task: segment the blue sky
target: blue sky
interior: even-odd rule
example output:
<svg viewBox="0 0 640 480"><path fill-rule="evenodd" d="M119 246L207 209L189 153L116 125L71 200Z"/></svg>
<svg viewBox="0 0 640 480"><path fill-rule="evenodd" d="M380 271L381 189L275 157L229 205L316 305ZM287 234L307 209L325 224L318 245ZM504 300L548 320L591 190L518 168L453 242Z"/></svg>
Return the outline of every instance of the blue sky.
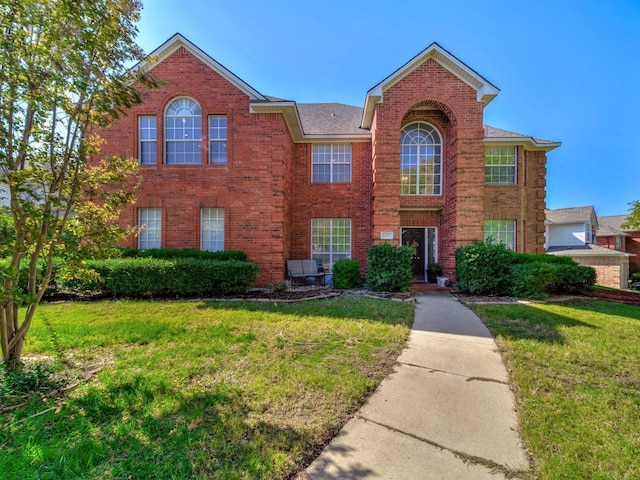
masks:
<svg viewBox="0 0 640 480"><path fill-rule="evenodd" d="M594 205L599 216L627 213L629 201L640 199L640 0L566 0L510 1L428 0L380 1L324 0L320 2L293 1L145 0L137 42L149 53L177 31L263 94L289 99L300 103L335 102L363 106L366 91L435 41L499 88L502 92L485 109L485 124L541 138L564 142L548 155L547 208Z"/></svg>

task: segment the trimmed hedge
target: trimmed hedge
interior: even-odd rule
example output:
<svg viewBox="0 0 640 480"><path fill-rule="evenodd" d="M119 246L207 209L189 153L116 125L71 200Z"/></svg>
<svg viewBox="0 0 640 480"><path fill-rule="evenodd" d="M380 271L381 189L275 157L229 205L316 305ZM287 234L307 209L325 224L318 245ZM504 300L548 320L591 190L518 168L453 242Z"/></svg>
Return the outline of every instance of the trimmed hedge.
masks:
<svg viewBox="0 0 640 480"><path fill-rule="evenodd" d="M247 257L246 253L238 250L216 251L206 251L188 248L184 249L157 248L142 250L131 248L116 249L119 251L119 256L126 258L131 257L165 259L188 258L219 260L229 260L246 261Z"/></svg>
<svg viewBox="0 0 640 480"><path fill-rule="evenodd" d="M244 293L254 285L257 278L258 264L233 260L219 260L188 258L165 259L145 258L117 258L119 259L91 260L86 262L86 269L71 275L60 260L55 260L51 283L45 295L49 297L62 293L87 294L99 293L120 296L141 297L175 295L200 295L210 293ZM23 292L26 288L28 275L26 262L21 268L20 286ZM44 263L39 262L39 276L44 268ZM8 259L1 265L8 264Z"/></svg>
<svg viewBox="0 0 640 480"><path fill-rule="evenodd" d="M368 288L374 291L405 291L410 288L413 280L412 271L411 260L414 250L408 246L395 246L387 244L369 246L368 252L368 256L366 278L366 284Z"/></svg>
<svg viewBox="0 0 640 480"><path fill-rule="evenodd" d="M461 293L492 295L511 295L519 297L533 297L546 295L552 293L589 293L595 284L596 274L593 268L579 265L572 258L547 255L521 254L512 251L503 245L489 242L479 242L471 246L456 249L456 281L458 289Z"/></svg>
<svg viewBox="0 0 640 480"><path fill-rule="evenodd" d="M362 285L362 279L359 272L360 268L359 260L352 259L354 260L342 260L335 263L333 267L333 283L335 288L342 289L347 289L356 288Z"/></svg>
<svg viewBox="0 0 640 480"><path fill-rule="evenodd" d="M146 258L136 259L114 259L88 262L88 266L99 273L103 282L102 290L116 295L137 296L152 296L172 294L186 295L212 293L243 293L252 287L257 278L258 268L256 264L234 260L217 260L186 258L164 259Z"/></svg>

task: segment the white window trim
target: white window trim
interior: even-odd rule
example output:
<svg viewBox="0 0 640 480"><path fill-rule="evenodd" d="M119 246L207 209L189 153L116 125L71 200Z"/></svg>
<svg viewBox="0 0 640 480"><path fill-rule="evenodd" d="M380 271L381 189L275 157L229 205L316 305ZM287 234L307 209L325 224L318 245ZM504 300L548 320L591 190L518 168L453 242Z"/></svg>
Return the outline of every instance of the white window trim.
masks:
<svg viewBox="0 0 640 480"><path fill-rule="evenodd" d="M490 185L518 185L518 156L519 158L518 150L519 150L517 146L508 146L490 145L486 145L485 148L485 184ZM487 150L491 148L513 148L513 152L514 164L513 163L514 171L514 176L512 182L486 182L486 168L489 167L500 167L500 165L493 165L489 166L486 162ZM506 166L511 166L509 165L503 165Z"/></svg>
<svg viewBox="0 0 640 480"><path fill-rule="evenodd" d="M216 207L202 207L200 210L200 249L204 251L224 251L225 247L225 212L224 208ZM222 244L220 249L214 250L210 250L205 248L204 226L204 215L206 210L218 210L221 215L222 219L222 227L221 231L222 237Z"/></svg>
<svg viewBox="0 0 640 480"><path fill-rule="evenodd" d="M202 146L204 141L202 133L202 109L199 103L193 98L186 96L179 96L181 97L176 97L170 100L165 107L162 120L163 124L163 163L167 165L201 165L203 157L202 150ZM185 140L173 139L169 140L167 134L167 113L170 107L176 102L184 99L191 100L197 105L200 110L200 115L190 115L189 118L196 118L200 117L201 121L200 135L200 139L191 139ZM168 149L167 147L169 142L178 143L193 143L200 142L200 161L192 163L168 163L167 158L168 157L167 153Z"/></svg>
<svg viewBox="0 0 640 480"><path fill-rule="evenodd" d="M311 225L310 246L311 258L315 258L314 253L313 240L314 220L330 220L329 228L330 228L329 238L330 244L329 243L330 248L329 252L317 253L319 254L329 255L329 260L330 270L331 272L334 262L334 255L347 255L346 259L352 259L353 231L353 223L351 218L339 217L319 217L311 219ZM335 220L348 220L349 224L349 241L348 252L334 252L332 248L333 232L334 227L332 222Z"/></svg>
<svg viewBox="0 0 640 480"><path fill-rule="evenodd" d="M138 247L140 250L144 250L152 248L162 248L162 208L150 207L148 208L144 207L138 209L138 228L140 229L148 224L148 218L143 219L143 212L147 214L153 212L154 216L153 220L158 222L159 224L156 229L159 233L159 237L158 244L153 246L145 245L143 247L143 241L148 244L149 242L146 237L146 232L149 232L146 228L140 231L138 235Z"/></svg>
<svg viewBox="0 0 640 480"><path fill-rule="evenodd" d="M140 165L153 165L157 164L157 117L154 115L142 115L138 117L138 160ZM143 119L155 119L155 134L153 140L149 139L142 139L142 123ZM146 143L153 143L155 146L155 159L154 163L143 163L142 153L143 151L142 145Z"/></svg>
<svg viewBox="0 0 640 480"><path fill-rule="evenodd" d="M435 197L443 195L444 157L443 137L439 130L433 125L424 121L418 121L407 124L401 129L401 139L400 146L401 150L400 157L401 174L400 191L401 196L416 197ZM402 180L402 147L412 145L410 144L402 144L402 137L404 132L410 130L419 125L424 125L431 128L439 136L439 144L433 144L433 146L439 145L440 149L438 156L440 170L439 175L439 183L425 184L425 189L428 187L438 187L438 193L402 193L402 189L403 185ZM416 174L416 183L415 185L416 191L419 191L421 185L419 181L419 175Z"/></svg>
<svg viewBox="0 0 640 480"><path fill-rule="evenodd" d="M208 141L209 147L207 163L211 165L226 165L228 162L228 119L227 115L217 115L208 115L208 130L207 130L209 138ZM224 118L226 126L225 128L226 134L225 138L212 138L211 131L211 120L214 118ZM225 153L225 161L221 163L219 162L213 163L211 160L212 150L211 146L215 143L226 143L227 147Z"/></svg>
<svg viewBox="0 0 640 480"><path fill-rule="evenodd" d="M517 225L515 220L485 220L483 226L483 238L486 240L488 237L486 231L486 227L488 222L502 222L506 224L511 223L513 230L513 245L512 249L514 252L517 251ZM509 242L505 242L501 239L494 236L492 236L493 240L507 245L510 249ZM505 229L505 233L507 232ZM500 231L497 232L500 233Z"/></svg>
<svg viewBox="0 0 640 480"><path fill-rule="evenodd" d="M311 183L351 183L353 180L353 148L352 143L344 144L346 143L313 143L311 151ZM319 146L330 146L330 162L314 162L314 149ZM315 180L314 177L314 165L329 165L330 171L329 176L330 180L326 182ZM338 162L334 161L334 156L333 151L335 146L349 146L349 162ZM349 165L349 181L338 181L334 180L334 165Z"/></svg>

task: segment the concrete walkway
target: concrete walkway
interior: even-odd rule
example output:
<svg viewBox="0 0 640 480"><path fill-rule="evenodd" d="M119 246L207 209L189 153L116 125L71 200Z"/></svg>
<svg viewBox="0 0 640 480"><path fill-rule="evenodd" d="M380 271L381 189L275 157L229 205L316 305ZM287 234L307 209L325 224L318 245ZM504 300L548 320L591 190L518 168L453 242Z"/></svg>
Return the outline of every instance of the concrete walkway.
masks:
<svg viewBox="0 0 640 480"><path fill-rule="evenodd" d="M399 365L391 376L384 380L369 400L301 476L310 479L396 479L400 480L433 479L488 479L525 478L529 468L528 459L523 449L508 376L494 341L477 316L448 293L440 292L419 293L414 323L408 346L398 359Z"/></svg>

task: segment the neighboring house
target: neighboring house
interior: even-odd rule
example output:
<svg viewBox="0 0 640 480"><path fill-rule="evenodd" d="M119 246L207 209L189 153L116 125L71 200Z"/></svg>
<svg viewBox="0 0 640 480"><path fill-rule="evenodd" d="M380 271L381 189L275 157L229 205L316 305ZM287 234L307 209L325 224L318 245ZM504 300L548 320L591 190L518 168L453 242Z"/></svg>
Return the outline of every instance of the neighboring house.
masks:
<svg viewBox="0 0 640 480"><path fill-rule="evenodd" d="M626 221L627 215L617 215L615 216L609 216L599 217L599 227L597 233L597 243L604 247L617 250L635 255L629 258L631 273L640 272L640 230L621 227Z"/></svg>
<svg viewBox="0 0 640 480"><path fill-rule="evenodd" d="M330 269L337 260L353 258L365 266L368 246L379 243L415 245L414 272L416 279L424 279L428 263L442 263L445 276L454 276L454 249L489 235L521 252L544 253L546 154L561 144L483 125L483 108L500 92L494 85L435 43L370 89L365 95L364 108L333 103L303 104L263 95L177 33L151 54L155 61L138 65L162 83L159 88L144 93L144 102L100 132L106 141L103 154L129 154L140 161L136 204L123 212L122 223L146 227L136 239L131 237L126 246L244 250L260 267L259 285L284 279L286 259L313 257Z"/></svg>
<svg viewBox="0 0 640 480"><path fill-rule="evenodd" d="M600 246L595 243L596 233L599 223L593 206L546 210L546 249L548 254L572 257L577 262L582 265L593 267L597 275L596 284L614 288L627 288L629 273L629 254Z"/></svg>

